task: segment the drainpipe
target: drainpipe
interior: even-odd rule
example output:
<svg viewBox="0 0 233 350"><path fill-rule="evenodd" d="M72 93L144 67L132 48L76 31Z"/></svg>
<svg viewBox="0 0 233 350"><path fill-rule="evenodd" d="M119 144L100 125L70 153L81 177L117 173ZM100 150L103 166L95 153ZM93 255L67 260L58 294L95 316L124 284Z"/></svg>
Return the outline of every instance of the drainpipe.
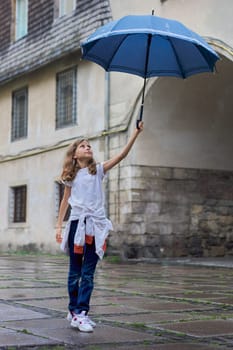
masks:
<svg viewBox="0 0 233 350"><path fill-rule="evenodd" d="M104 128L106 133L105 136L105 146L104 157L106 161L107 159L108 161L110 152L109 151L109 137L110 137L108 133L109 129L110 108L110 74L109 72L105 72L105 104L104 109L105 123ZM106 178L105 189L105 203L106 215L108 218L109 214L109 174Z"/></svg>

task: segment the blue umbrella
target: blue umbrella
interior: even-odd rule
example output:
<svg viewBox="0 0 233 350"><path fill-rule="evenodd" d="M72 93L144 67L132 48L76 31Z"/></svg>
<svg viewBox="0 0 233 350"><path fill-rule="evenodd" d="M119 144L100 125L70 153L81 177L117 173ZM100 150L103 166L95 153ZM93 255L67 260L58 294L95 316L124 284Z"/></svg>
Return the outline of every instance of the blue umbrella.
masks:
<svg viewBox="0 0 233 350"><path fill-rule="evenodd" d="M140 16L134 15L125 16L118 20L109 22L109 23L99 28L81 44L83 58L94 62L100 65L107 71L118 71L137 75L144 78L141 107L139 119L137 123L142 119L144 103L144 97L147 78L159 76L171 76L183 78L183 79L195 74L214 71L215 64L219 57L215 51L207 44L203 38L186 27L180 22L156 16L152 15L144 15Z"/></svg>

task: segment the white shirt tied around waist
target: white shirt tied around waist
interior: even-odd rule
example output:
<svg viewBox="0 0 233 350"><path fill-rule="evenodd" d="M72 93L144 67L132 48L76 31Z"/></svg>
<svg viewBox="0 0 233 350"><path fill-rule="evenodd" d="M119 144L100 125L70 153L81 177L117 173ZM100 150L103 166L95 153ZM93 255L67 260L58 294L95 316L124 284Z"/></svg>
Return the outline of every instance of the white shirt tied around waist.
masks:
<svg viewBox="0 0 233 350"><path fill-rule="evenodd" d="M95 238L95 242L96 254L102 259L104 255L103 247L106 239L110 230L112 230L112 226L111 221L104 217L94 216L95 215L89 216L86 214L82 214L78 219L78 223L75 234L74 239L74 244L78 246L85 246L85 235L94 236ZM67 253L69 252L68 242L68 238L70 229L71 221L73 220L77 220L77 218L70 218L66 225L63 238L61 245L62 250Z"/></svg>
<svg viewBox="0 0 233 350"><path fill-rule="evenodd" d="M78 246L85 246L85 235L94 236L95 240L96 254L102 259L104 254L103 247L109 231L113 229L111 221L106 218L104 208L104 198L102 188L102 181L104 177L103 164L97 164L97 173L94 175L89 174L88 169L84 168L79 170L75 178L72 182L65 182L64 185L71 187L71 194L68 201L71 206L71 214L69 220L66 225L61 245L61 249L68 254L69 249L68 244L68 239L71 221L75 220L79 220L78 223L74 238L74 244Z"/></svg>

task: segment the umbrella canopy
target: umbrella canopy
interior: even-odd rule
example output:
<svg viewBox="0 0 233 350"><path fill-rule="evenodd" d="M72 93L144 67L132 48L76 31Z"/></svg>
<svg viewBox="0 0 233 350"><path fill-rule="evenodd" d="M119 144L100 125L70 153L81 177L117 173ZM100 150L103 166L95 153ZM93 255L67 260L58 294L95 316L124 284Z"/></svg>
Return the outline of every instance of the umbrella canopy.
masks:
<svg viewBox="0 0 233 350"><path fill-rule="evenodd" d="M143 16L131 15L123 17L118 20L110 22L98 29L81 44L83 54L83 58L94 62L100 65L107 71L118 71L137 75L144 78L141 113L140 120L142 117L146 79L151 77L160 76L170 76L186 78L194 74L206 72L213 72L215 64L219 57L213 49L205 42L203 38L186 27L181 23L177 21L159 17L152 14Z"/></svg>

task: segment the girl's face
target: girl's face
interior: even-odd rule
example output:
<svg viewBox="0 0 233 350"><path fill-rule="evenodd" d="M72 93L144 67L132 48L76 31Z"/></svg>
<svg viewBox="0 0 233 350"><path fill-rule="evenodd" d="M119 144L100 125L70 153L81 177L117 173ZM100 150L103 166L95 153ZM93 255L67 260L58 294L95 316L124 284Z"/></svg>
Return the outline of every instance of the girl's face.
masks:
<svg viewBox="0 0 233 350"><path fill-rule="evenodd" d="M88 141L86 140L85 140L81 142L77 147L73 158L79 160L89 160L93 157L93 153L90 145Z"/></svg>

